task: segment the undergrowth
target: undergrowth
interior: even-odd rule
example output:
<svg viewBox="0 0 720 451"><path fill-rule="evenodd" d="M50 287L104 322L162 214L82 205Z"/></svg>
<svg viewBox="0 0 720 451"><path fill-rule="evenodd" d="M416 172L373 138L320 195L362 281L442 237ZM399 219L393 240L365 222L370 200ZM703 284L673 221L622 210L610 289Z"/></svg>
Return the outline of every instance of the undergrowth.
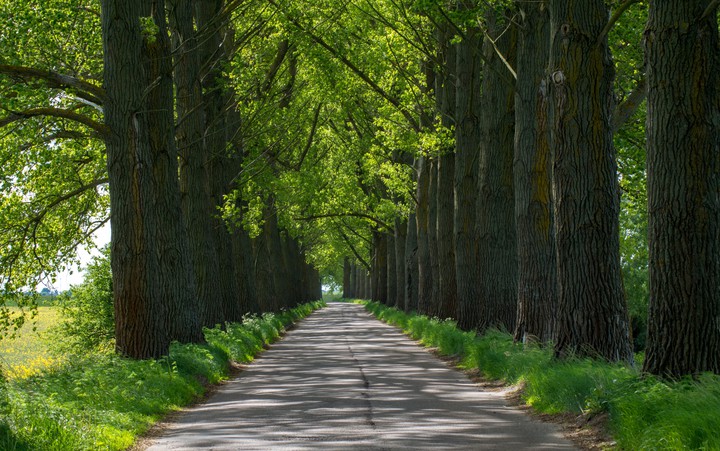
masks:
<svg viewBox="0 0 720 451"><path fill-rule="evenodd" d="M228 377L229 362L248 362L268 344L278 339L286 327L324 305L321 300L275 314L247 317L242 323L228 324L225 331L219 328L205 329L206 344L173 344L167 357L157 360L140 361L123 358L111 353L93 353L43 373L23 379L12 379L0 374L0 449L12 451L37 450L120 450L130 447L136 438L169 411L178 409L202 395L208 383L214 384Z"/></svg>
<svg viewBox="0 0 720 451"><path fill-rule="evenodd" d="M513 342L511 334L493 330L480 337L474 333L460 330L453 321L410 314L373 302L359 301L378 318L402 329L405 333L426 346L436 348L440 354L457 358L463 369L478 369L485 378L524 386L524 401L541 413L608 414L612 433L619 449L632 450L720 450L720 376L712 374L671 382L640 374L637 370L623 365L590 359L557 360L553 358L551 348L535 345L525 346Z"/></svg>

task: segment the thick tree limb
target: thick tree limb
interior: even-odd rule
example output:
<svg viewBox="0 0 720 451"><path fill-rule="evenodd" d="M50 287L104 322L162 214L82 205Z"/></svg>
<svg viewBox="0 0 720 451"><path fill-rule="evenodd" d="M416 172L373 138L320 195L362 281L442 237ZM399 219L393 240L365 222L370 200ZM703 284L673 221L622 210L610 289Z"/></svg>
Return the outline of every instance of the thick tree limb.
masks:
<svg viewBox="0 0 720 451"><path fill-rule="evenodd" d="M348 236L341 230L339 230L340 235L349 247L351 251L360 263L365 267L367 271L371 271L371 267L366 260L362 258L362 257L357 251L350 240Z"/></svg>
<svg viewBox="0 0 720 451"><path fill-rule="evenodd" d="M701 20L703 20L710 16L716 9L720 4L720 0L713 0L707 7L703 13L700 19Z"/></svg>
<svg viewBox="0 0 720 451"><path fill-rule="evenodd" d="M323 104L319 103L315 111L312 127L302 153L299 160L295 166L295 170L299 171L312 145L317 128L318 123L320 114Z"/></svg>
<svg viewBox="0 0 720 451"><path fill-rule="evenodd" d="M620 5L610 18L605 26L598 36L596 42L596 47L600 45L602 41L622 15L629 7L636 3L638 3L642 0L627 0Z"/></svg>
<svg viewBox="0 0 720 451"><path fill-rule="evenodd" d="M644 76L638 83L636 87L627 97L623 103L617 106L613 116L613 120L612 125L613 129L613 133L617 132L637 110L645 99L647 94L647 83Z"/></svg>
<svg viewBox="0 0 720 451"><path fill-rule="evenodd" d="M71 120L80 123L89 127L103 137L109 136L110 130L108 126L73 111L59 108L48 107L42 108L31 109L20 112L12 112L4 118L0 118L0 128L15 122L25 119L42 116L61 118Z"/></svg>
<svg viewBox="0 0 720 451"><path fill-rule="evenodd" d="M53 88L66 89L70 88L76 90L75 94L79 97L97 106L103 105L105 97L105 93L104 89L87 82L71 76L65 75L52 71L20 66L4 65L0 65L0 73L22 81L29 79L33 79L42 80L48 87Z"/></svg>

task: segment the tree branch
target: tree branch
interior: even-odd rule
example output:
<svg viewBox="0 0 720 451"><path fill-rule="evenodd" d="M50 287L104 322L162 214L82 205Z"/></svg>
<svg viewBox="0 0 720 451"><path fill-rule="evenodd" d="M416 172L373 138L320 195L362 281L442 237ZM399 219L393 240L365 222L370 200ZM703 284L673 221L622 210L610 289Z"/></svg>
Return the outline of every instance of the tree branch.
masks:
<svg viewBox="0 0 720 451"><path fill-rule="evenodd" d="M371 271L371 267L361 256L357 251L351 242L348 236L341 230L339 230L339 232L341 236L346 243L350 248L351 251L357 259L367 270L367 271Z"/></svg>
<svg viewBox="0 0 720 451"><path fill-rule="evenodd" d="M701 20L703 20L710 16L713 13L720 3L720 0L713 0L707 7L703 13L700 19Z"/></svg>
<svg viewBox="0 0 720 451"><path fill-rule="evenodd" d="M63 89L72 88L76 90L79 97L98 106L103 105L106 96L104 89L87 82L71 76L65 75L52 71L20 66L4 65L0 65L0 73L22 81L26 81L26 79L36 79L44 81L48 87Z"/></svg>
<svg viewBox="0 0 720 451"><path fill-rule="evenodd" d="M637 110L647 96L647 83L645 77L643 76L631 93L627 97L622 104L617 106L613 116L612 128L614 133L618 131Z"/></svg>
<svg viewBox="0 0 720 451"><path fill-rule="evenodd" d="M391 95L381 87L363 71L335 48L326 42L324 39L302 25L298 20L284 15L299 31L304 33L313 41L329 52L330 54L341 62L357 76L367 84L372 90L398 109L399 112L403 115L414 130L419 131L420 127L417 121L412 114L403 107L401 101L395 97ZM275 0L266 0L278 10L282 10Z"/></svg>
<svg viewBox="0 0 720 451"><path fill-rule="evenodd" d="M629 7L636 3L638 3L642 0L627 0L622 4L618 8L613 14L603 29L598 36L596 42L596 47L600 45L602 41L622 15Z"/></svg>
<svg viewBox="0 0 720 451"><path fill-rule="evenodd" d="M310 133L307 140L299 161L295 166L296 171L299 171L312 145L317 128L318 123L320 114L322 107L322 103L319 103L315 111L314 117Z"/></svg>
<svg viewBox="0 0 720 451"><path fill-rule="evenodd" d="M314 215L302 217L294 217L293 220L306 221L328 218L356 217L361 218L367 219L384 228L388 230L392 229L388 224L381 220L370 215L362 213L356 212L349 212L345 213L330 213L326 214Z"/></svg>
<svg viewBox="0 0 720 451"><path fill-rule="evenodd" d="M11 112L6 118L0 118L0 128L15 122L25 119L41 116L53 117L71 120L80 123L89 127L98 133L102 138L107 137L110 133L110 128L106 125L89 118L73 111L59 108L48 107L42 108L31 109L20 112Z"/></svg>

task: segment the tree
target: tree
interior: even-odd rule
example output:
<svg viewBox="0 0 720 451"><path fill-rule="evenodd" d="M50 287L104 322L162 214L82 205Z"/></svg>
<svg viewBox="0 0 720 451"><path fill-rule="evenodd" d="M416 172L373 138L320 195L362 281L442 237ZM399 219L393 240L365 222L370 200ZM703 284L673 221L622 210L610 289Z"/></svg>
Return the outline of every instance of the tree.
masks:
<svg viewBox="0 0 720 451"><path fill-rule="evenodd" d="M118 352L136 358L159 357L166 354L171 340L176 339L184 342L201 341L202 337L195 294L195 280L189 255L188 240L181 211L176 148L174 138L172 79L164 4L157 2L103 0L102 29L104 54L105 122L111 131L106 140L110 194L112 238L111 248L116 330L116 344Z"/></svg>
<svg viewBox="0 0 720 451"><path fill-rule="evenodd" d="M482 136L478 167L476 207L476 221L478 245L479 321L474 327L481 331L491 327L496 327L510 331L514 330L517 311L517 248L514 212L513 162L515 113L514 109L515 87L511 68L515 66L515 54L517 39L517 28L506 12L487 9L486 14L486 25L488 30L483 47L486 63L483 79L481 104L483 113L491 110L494 114L483 114L480 123Z"/></svg>
<svg viewBox="0 0 720 451"><path fill-rule="evenodd" d="M519 31L515 107L515 157L514 164L515 216L517 231L518 271L517 312L517 325L514 332L515 341L536 341L543 343L555 340L556 293L552 187L552 162L548 116L548 89L545 74L549 56L549 15L546 3L532 3L517 1L522 22Z"/></svg>
<svg viewBox="0 0 720 451"><path fill-rule="evenodd" d="M717 322L720 315L720 234L720 207L718 203L720 138L720 62L718 54L717 2L706 0L676 1L651 1L645 37L648 88L647 143L650 297L648 339L644 370L657 375L675 377L707 371L720 372L720 329Z"/></svg>
<svg viewBox="0 0 720 451"><path fill-rule="evenodd" d="M613 86L614 70L607 42L608 13L603 1L552 0L550 4L550 23L551 45L549 71L553 141L553 189L555 204L555 224L558 288L558 313L556 353L561 356L580 355L598 356L613 361L633 362L629 333L630 329L620 278L618 224L619 199L615 155L612 140Z"/></svg>

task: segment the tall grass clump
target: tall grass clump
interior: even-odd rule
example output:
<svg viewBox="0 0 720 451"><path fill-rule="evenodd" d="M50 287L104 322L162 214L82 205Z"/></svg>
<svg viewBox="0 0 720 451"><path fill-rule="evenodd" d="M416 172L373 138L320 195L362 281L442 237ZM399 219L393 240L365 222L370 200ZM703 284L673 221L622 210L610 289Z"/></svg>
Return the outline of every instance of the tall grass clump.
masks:
<svg viewBox="0 0 720 451"><path fill-rule="evenodd" d="M618 390L608 406L610 413L614 435L620 447L624 449L720 450L720 375L704 374L694 379L689 378L678 381L665 381L649 376L626 383L622 390Z"/></svg>
<svg viewBox="0 0 720 451"><path fill-rule="evenodd" d="M278 338L283 330L293 321L300 319L325 304L314 302L274 315L270 314L248 317L243 323L227 324L225 330L218 328L205 330L206 344L172 344L169 355L161 359L139 361L97 351L77 356L69 363L34 376L20 379L2 379L0 386L0 450L121 450L131 446L135 439L165 414L191 402L201 396L207 385L227 378L230 361L248 362L269 343Z"/></svg>
<svg viewBox="0 0 720 451"><path fill-rule="evenodd" d="M525 345L514 343L510 334L496 330L489 330L482 336L458 330L454 321L404 313L375 302L364 302L367 309L377 317L401 328L406 334L427 346L436 348L442 354L459 358L459 366L465 369L477 370L486 378L512 384L522 384L524 401L538 411L544 413L571 413L577 415L607 414L609 426L619 448L626 450L720 450L720 375L707 374L679 381L666 381L651 376L640 374L638 370L625 365L586 358L554 359L551 345Z"/></svg>

